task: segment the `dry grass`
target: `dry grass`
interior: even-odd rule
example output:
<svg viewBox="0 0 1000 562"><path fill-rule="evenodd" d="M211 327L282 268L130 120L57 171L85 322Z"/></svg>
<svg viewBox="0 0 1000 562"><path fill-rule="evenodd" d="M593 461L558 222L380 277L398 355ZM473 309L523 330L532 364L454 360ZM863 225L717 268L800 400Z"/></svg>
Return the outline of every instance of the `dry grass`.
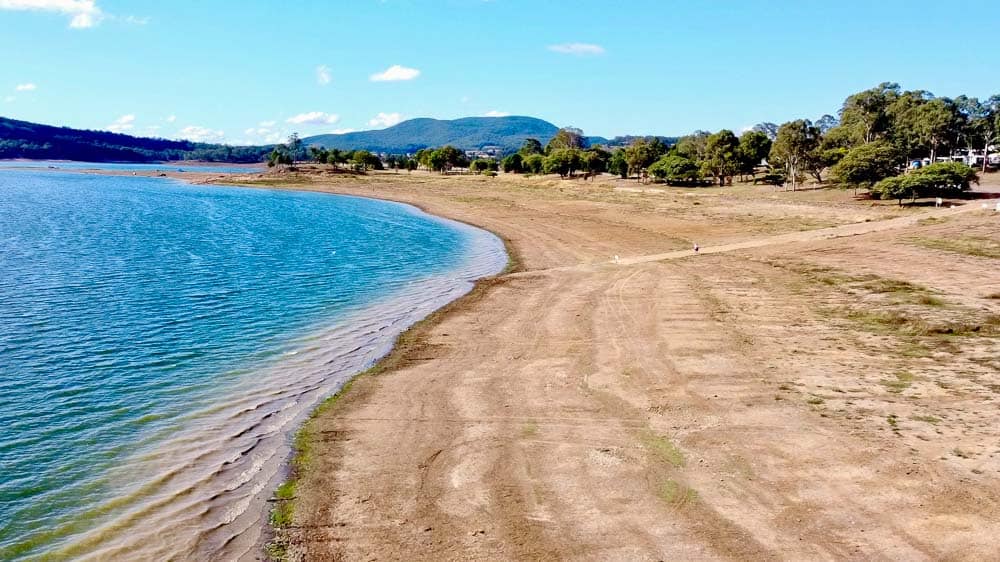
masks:
<svg viewBox="0 0 1000 562"><path fill-rule="evenodd" d="M911 243L927 248L972 256L996 259L1000 259L1000 241L984 237L965 237L948 239L940 238L910 238Z"/></svg>

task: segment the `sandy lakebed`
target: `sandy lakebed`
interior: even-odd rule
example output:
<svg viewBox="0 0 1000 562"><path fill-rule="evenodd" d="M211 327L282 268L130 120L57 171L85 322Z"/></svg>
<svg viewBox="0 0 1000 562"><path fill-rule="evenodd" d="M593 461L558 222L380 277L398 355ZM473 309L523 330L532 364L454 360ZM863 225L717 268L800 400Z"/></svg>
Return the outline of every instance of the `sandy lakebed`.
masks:
<svg viewBox="0 0 1000 562"><path fill-rule="evenodd" d="M490 230L506 240L518 262L516 270L492 279L411 330L376 372L357 378L350 389L309 421L298 445L306 451L291 499L268 552L289 559L469 560L526 559L655 560L666 558L729 559L985 559L1000 549L1000 411L1000 279L996 275L999 216L972 199L938 210L854 199L851 193L827 190L779 191L764 187L651 190L611 179L597 182L383 173L348 178L315 171L238 182L391 199Z"/></svg>

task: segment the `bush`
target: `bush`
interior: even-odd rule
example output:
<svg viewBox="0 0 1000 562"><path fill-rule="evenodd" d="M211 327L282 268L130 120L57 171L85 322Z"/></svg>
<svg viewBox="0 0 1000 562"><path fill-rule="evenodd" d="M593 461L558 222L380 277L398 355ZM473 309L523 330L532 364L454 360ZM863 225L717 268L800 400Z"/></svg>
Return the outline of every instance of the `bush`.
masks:
<svg viewBox="0 0 1000 562"><path fill-rule="evenodd" d="M901 205L902 200L908 198L912 200L917 198L959 192L968 190L972 182L978 182L978 177L975 170L963 164L955 162L933 164L905 175L886 178L880 181L871 188L872 195L884 200L897 199Z"/></svg>
<svg viewBox="0 0 1000 562"><path fill-rule="evenodd" d="M699 183L701 179L701 174L698 165L693 161L685 157L676 154L672 154L663 157L652 164L649 168L649 173L654 177L672 185L678 184L687 185Z"/></svg>

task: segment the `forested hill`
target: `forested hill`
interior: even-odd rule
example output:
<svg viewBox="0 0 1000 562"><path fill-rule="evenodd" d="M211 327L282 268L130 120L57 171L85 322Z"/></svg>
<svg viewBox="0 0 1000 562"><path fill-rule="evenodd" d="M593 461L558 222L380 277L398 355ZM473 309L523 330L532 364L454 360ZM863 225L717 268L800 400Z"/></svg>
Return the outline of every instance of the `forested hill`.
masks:
<svg viewBox="0 0 1000 562"><path fill-rule="evenodd" d="M451 120L424 118L411 119L385 129L338 134L319 135L303 139L305 144L347 150L358 149L388 153L412 153L424 148L450 145L463 150L473 150L494 145L508 151L517 150L527 138L535 138L545 145L560 129L545 120L523 116L507 116L502 117L470 117Z"/></svg>
<svg viewBox="0 0 1000 562"><path fill-rule="evenodd" d="M0 117L0 159L10 159L14 158L72 160L98 162L141 162L183 160L195 160L225 162L261 162L272 147L240 147L153 138L144 138L111 132L84 130L50 126Z"/></svg>

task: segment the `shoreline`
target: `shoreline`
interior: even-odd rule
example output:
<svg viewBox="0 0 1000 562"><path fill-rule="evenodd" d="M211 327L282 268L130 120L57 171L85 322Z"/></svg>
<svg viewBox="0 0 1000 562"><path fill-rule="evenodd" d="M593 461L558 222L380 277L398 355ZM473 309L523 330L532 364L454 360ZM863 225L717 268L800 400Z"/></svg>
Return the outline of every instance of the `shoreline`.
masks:
<svg viewBox="0 0 1000 562"><path fill-rule="evenodd" d="M468 289L463 289L455 295L442 293L429 308L420 303L404 316L392 321L392 325L402 322L411 326L422 322L443 308L475 291L480 284L476 279L488 279L500 274L509 268L512 262L504 240L493 233L461 221L455 221L425 211L417 206L402 202L386 201L399 208L399 212L419 216L428 221L437 222L451 230L475 232L465 258L445 274L435 274L431 277L443 275L441 287L451 292L468 282ZM378 344L363 355L370 358L358 368L326 377L333 382L331 388L321 394L315 402L302 410L281 434L281 439L286 445L286 451L275 456L279 469L269 477L270 469L265 471L266 484L260 491L253 494L259 499L253 501L260 506L248 513L257 524L238 532L242 535L256 526L256 547L244 550L238 545L239 559L256 559L263 550L270 530L268 522L272 497L276 488L283 482L292 471L292 445L304 422L312 416L315 409L339 392L341 387L349 384L357 374L368 371L391 355L396 346L398 335ZM101 546L95 552L113 553L124 545L112 537L106 542L104 538L91 539L88 535L84 542L100 541ZM334 326L356 325L359 320L353 319L355 312L348 317L337 321ZM381 299L378 303L366 305L365 310L381 310L386 306ZM76 551L78 542L74 541L67 546L60 546L56 551ZM72 170L71 173L98 175L123 175L119 174L105 174L89 170ZM101 526L95 528L95 537L110 537ZM338 197L378 200L349 194L337 194ZM185 176L161 179L179 180L191 184ZM331 329L324 324L320 329L320 337ZM487 266L491 274L483 278L480 273ZM212 187L254 187L216 184ZM375 318L383 318L382 313L366 313ZM388 301L395 301L402 297L394 293ZM282 371L281 365L275 365L268 370ZM240 515L240 529L247 520ZM256 188L274 190L270 186L262 185ZM205 546L210 549L214 548L209 541ZM402 333L410 332L409 326ZM320 344L321 349L329 345ZM488 242L490 237L496 242ZM358 314L367 315L359 310ZM391 328L389 334L396 330Z"/></svg>

